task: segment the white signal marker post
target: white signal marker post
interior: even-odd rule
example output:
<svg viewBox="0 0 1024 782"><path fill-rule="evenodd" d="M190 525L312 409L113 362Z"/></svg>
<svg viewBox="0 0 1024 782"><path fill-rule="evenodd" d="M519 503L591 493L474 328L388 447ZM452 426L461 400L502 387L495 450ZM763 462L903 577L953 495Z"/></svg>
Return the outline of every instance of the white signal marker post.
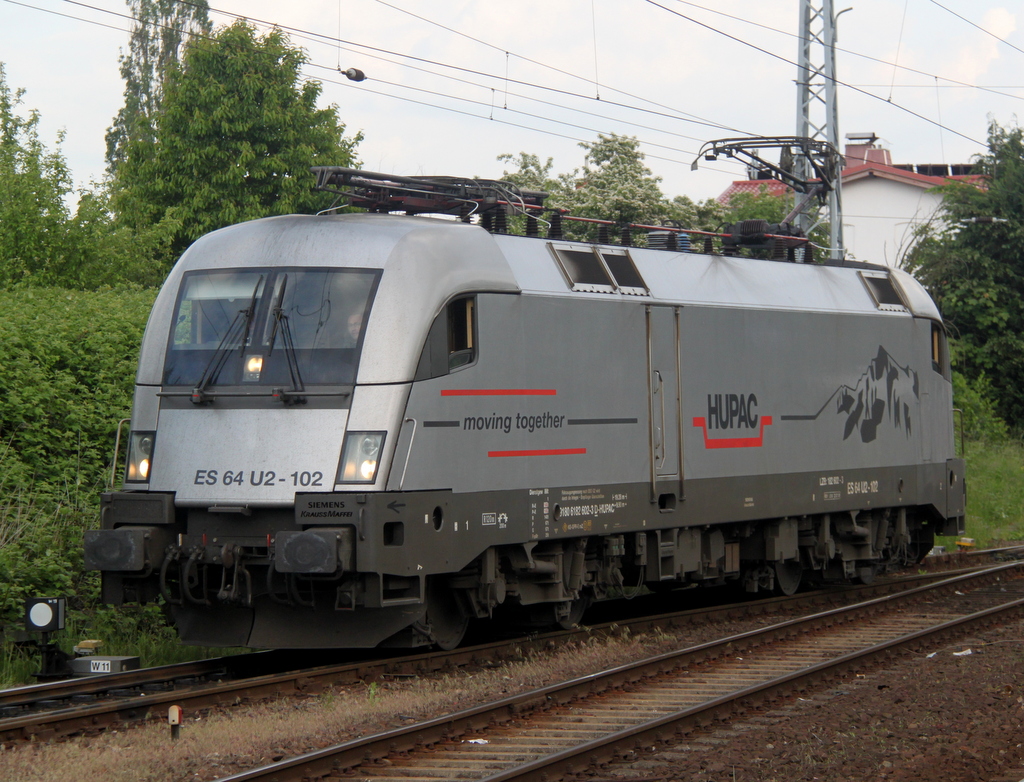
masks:
<svg viewBox="0 0 1024 782"><path fill-rule="evenodd" d="M168 723L171 727L171 737L173 741L179 739L183 713L181 706L175 705L171 705L168 711Z"/></svg>

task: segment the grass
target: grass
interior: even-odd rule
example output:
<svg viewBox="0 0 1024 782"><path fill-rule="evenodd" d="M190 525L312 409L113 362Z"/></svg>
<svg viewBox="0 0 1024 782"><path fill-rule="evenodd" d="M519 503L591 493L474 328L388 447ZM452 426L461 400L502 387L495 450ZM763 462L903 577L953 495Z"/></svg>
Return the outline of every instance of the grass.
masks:
<svg viewBox="0 0 1024 782"><path fill-rule="evenodd" d="M1024 444L1019 440L1008 440L1000 443L966 442L966 465L967 504L966 537L974 539L978 547L998 546L1004 543L1024 540ZM938 538L937 543L953 550L956 538Z"/></svg>

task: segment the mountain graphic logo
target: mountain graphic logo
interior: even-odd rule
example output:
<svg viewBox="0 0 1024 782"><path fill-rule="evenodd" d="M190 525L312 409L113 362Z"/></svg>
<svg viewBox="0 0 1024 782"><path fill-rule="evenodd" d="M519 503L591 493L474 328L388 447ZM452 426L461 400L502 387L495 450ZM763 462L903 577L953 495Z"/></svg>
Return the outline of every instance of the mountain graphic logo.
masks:
<svg viewBox="0 0 1024 782"><path fill-rule="evenodd" d="M883 346L879 346L877 354L853 386L843 384L836 389L816 413L800 415L781 415L780 420L816 420L833 403L836 415L845 416L843 440L848 439L857 431L862 442L869 443L876 439L880 427L887 425L904 432L908 438L912 435L912 405L920 398L919 377L916 371L897 362Z"/></svg>

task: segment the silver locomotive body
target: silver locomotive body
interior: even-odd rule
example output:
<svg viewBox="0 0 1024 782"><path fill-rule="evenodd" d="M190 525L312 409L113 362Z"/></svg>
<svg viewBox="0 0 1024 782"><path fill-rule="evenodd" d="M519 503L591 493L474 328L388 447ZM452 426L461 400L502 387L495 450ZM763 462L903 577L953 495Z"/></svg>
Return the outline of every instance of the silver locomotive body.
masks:
<svg viewBox="0 0 1024 782"><path fill-rule="evenodd" d="M267 647L343 647L458 642L468 619L501 613L528 622L573 622L591 599L688 583L740 582L748 589L794 590L801 579L865 579L890 566L916 561L927 552L933 535L962 532L964 506L963 462L955 457L948 355L939 313L923 289L904 272L866 265L816 265L500 235L457 221L381 214L273 217L224 229L201 239L179 261L154 305L140 357L124 489L103 497L101 529L86 534L86 565L103 571L104 598L114 603L164 598L186 643Z"/></svg>

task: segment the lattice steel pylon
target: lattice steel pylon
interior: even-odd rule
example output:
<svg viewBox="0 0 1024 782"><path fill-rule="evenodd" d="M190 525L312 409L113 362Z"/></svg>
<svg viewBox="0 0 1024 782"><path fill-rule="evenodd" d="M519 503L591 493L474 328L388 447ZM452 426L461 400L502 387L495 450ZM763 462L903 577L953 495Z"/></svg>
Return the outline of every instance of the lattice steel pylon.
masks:
<svg viewBox="0 0 1024 782"><path fill-rule="evenodd" d="M840 150L835 63L836 17L832 0L800 0L800 20L797 89L797 112L796 135L826 142L836 150ZM845 254L842 225L841 192L841 175L837 175L833 186L828 195L828 218L830 225L830 257L841 260ZM818 209L812 204L796 218L796 222L807 234L818 221ZM794 175L806 180L810 175L810 162L800 155L793 160ZM841 161L837 161L836 170L840 173L842 166Z"/></svg>

